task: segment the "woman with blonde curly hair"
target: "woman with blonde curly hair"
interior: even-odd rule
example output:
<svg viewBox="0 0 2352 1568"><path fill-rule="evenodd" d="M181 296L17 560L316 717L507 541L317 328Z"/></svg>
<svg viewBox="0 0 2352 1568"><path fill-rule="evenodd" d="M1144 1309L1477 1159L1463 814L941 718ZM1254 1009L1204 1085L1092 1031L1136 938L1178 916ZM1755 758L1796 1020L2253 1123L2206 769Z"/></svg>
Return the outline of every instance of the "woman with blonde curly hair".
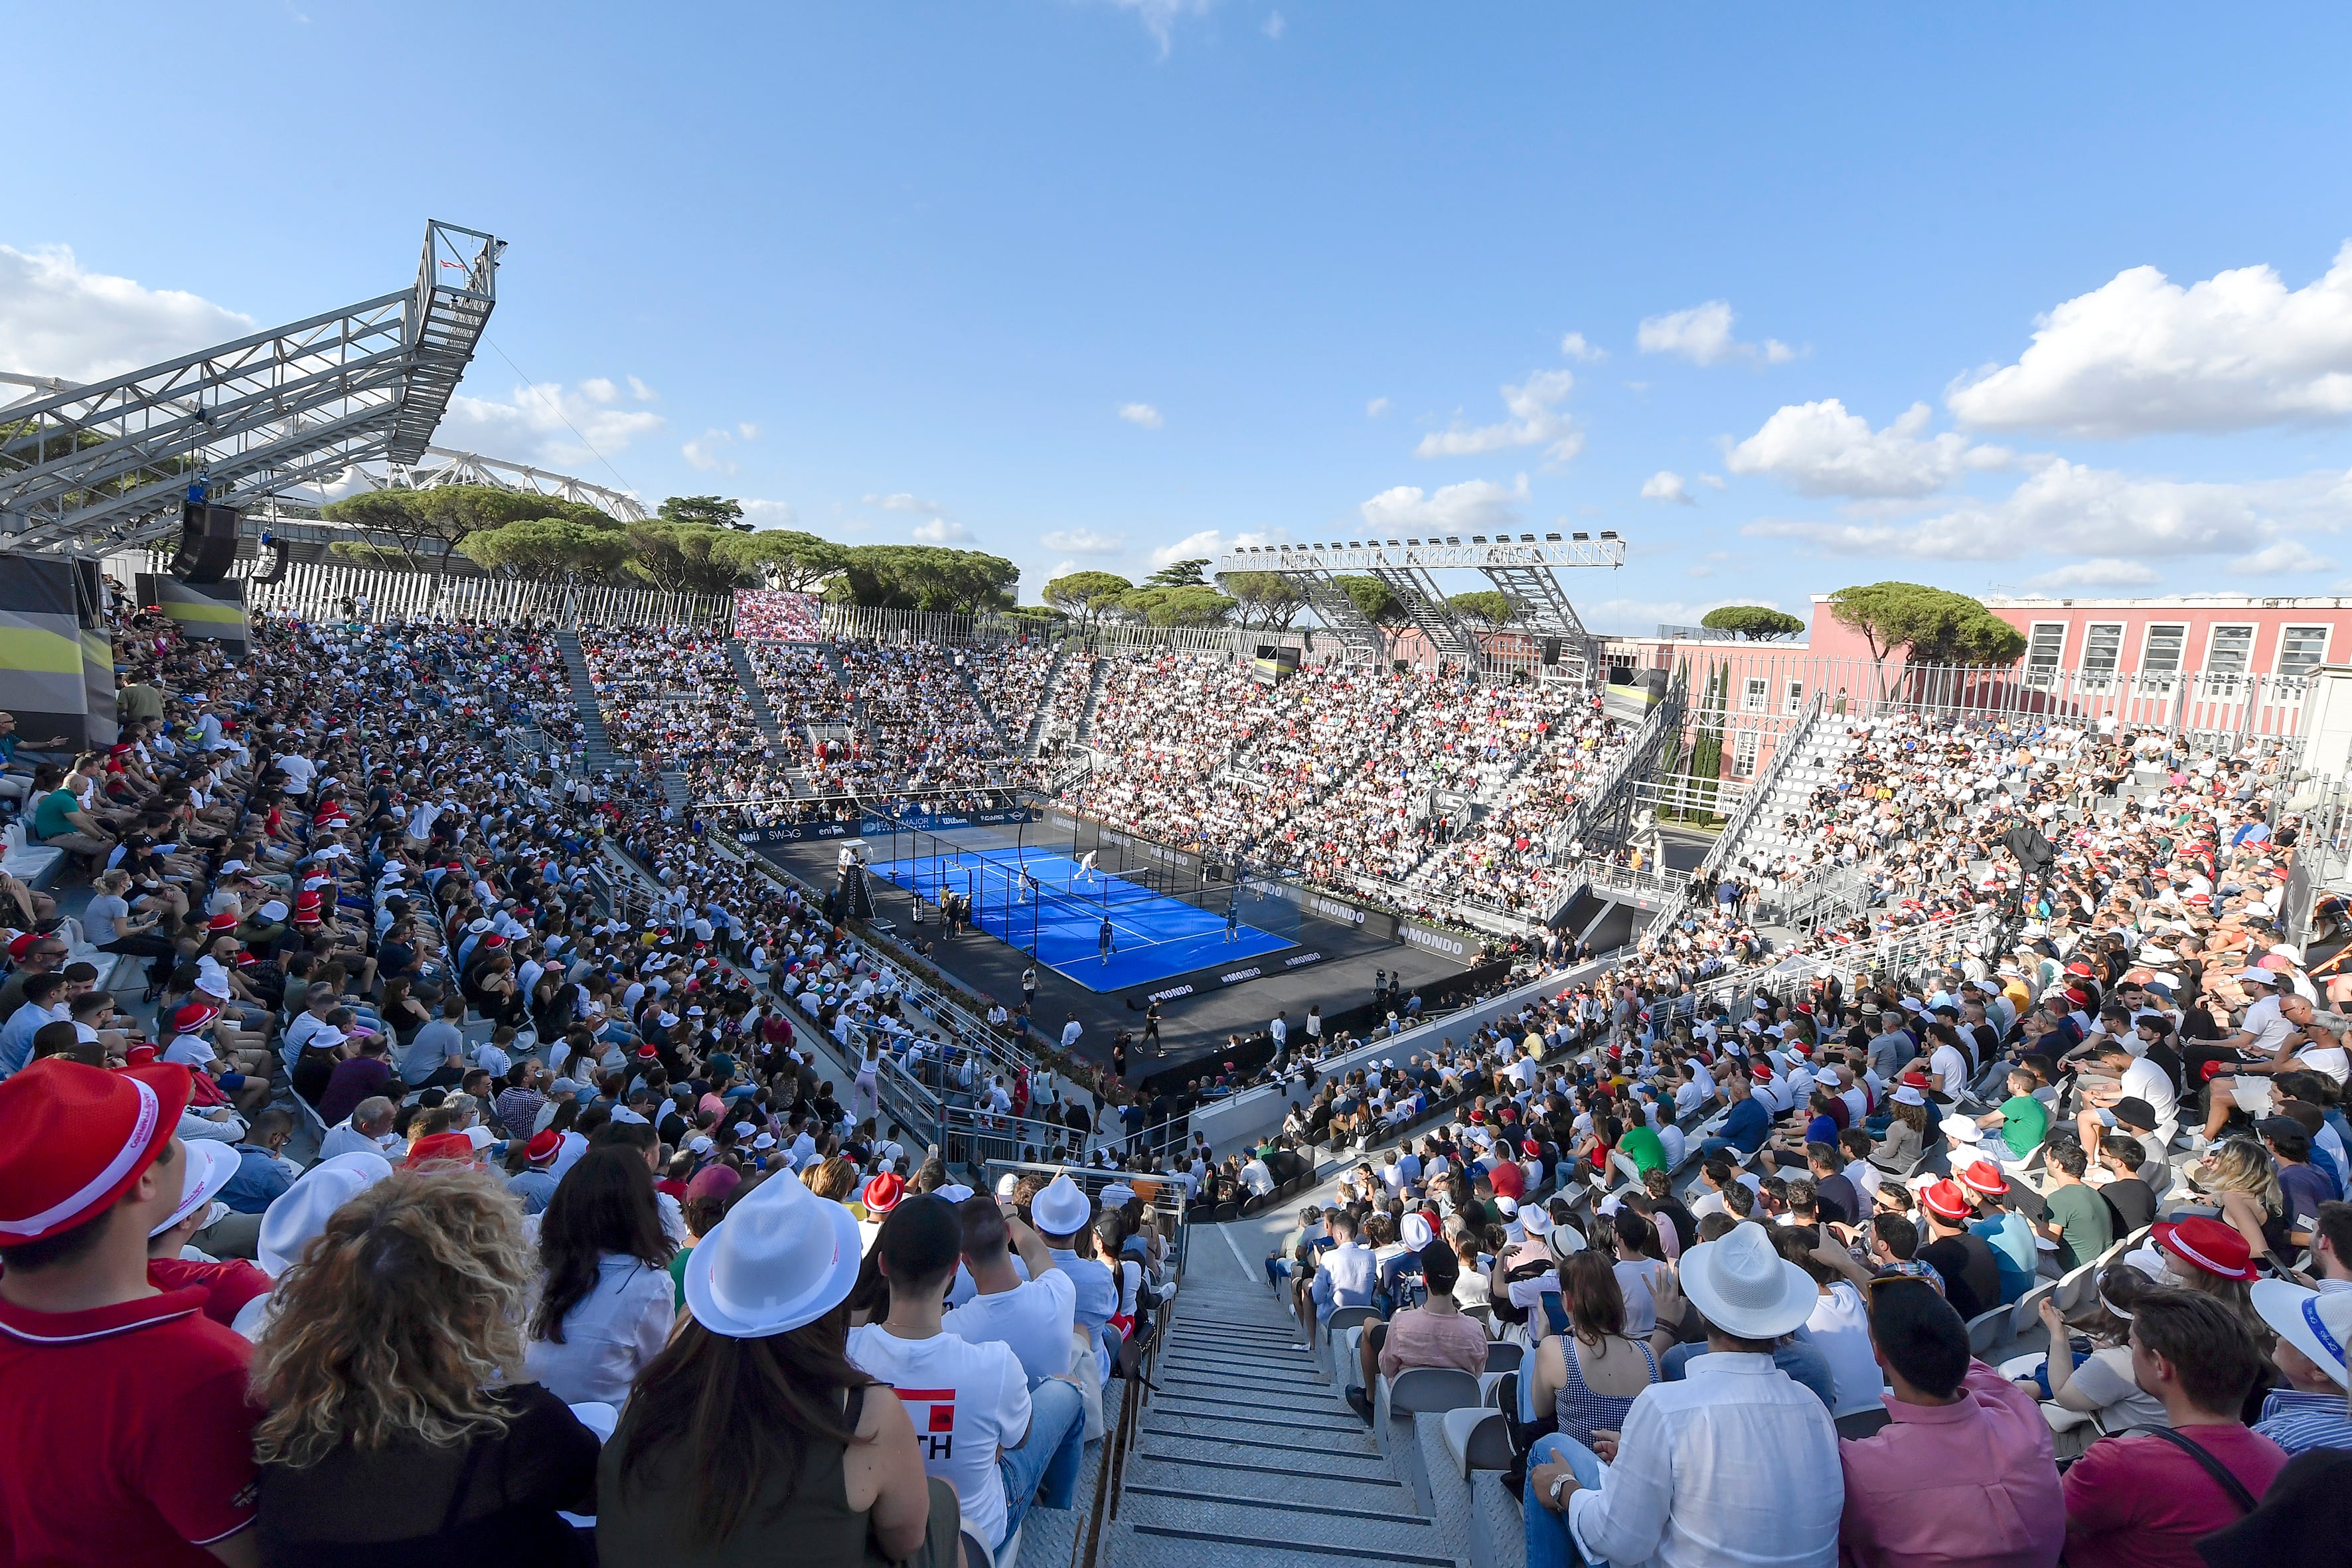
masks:
<svg viewBox="0 0 2352 1568"><path fill-rule="evenodd" d="M593 1512L599 1440L561 1401L523 1377L523 1325L532 1268L518 1206L494 1173L443 1166L397 1173L345 1202L276 1286L277 1310L256 1347L250 1368L254 1401L268 1409L254 1433L260 1474L257 1539L263 1564L357 1568L431 1563L436 1568L589 1562L589 1538L565 1522L557 1510Z"/></svg>
<svg viewBox="0 0 2352 1568"><path fill-rule="evenodd" d="M2292 1258L2295 1250L2291 1242L2282 1190L2269 1155L2257 1140L2233 1136L2188 1173L2193 1181L2214 1198L2222 1219L2243 1236L2255 1258L2267 1254L2284 1259Z"/></svg>
<svg viewBox="0 0 2352 1568"><path fill-rule="evenodd" d="M858 1168L846 1158L836 1155L804 1171L802 1177L805 1185L817 1196L847 1205L857 1184Z"/></svg>

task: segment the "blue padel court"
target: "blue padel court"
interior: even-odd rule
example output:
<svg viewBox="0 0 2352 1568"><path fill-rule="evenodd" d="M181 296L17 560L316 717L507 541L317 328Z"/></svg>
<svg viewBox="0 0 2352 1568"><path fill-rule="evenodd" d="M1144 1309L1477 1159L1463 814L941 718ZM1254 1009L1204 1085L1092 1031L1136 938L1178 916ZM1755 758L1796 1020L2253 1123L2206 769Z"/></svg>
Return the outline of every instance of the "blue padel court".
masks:
<svg viewBox="0 0 2352 1568"><path fill-rule="evenodd" d="M1136 987L1175 974L1291 947L1294 941L1244 922L1228 942L1223 904L1205 910L1120 876L1097 871L1087 876L1069 856L969 847L954 854L873 863L868 872L934 903L945 893L971 897L973 926L1025 952L1034 946L1039 962L1088 990L1106 993ZM1106 915L1112 923L1115 949L1106 961L1098 951L1100 925Z"/></svg>

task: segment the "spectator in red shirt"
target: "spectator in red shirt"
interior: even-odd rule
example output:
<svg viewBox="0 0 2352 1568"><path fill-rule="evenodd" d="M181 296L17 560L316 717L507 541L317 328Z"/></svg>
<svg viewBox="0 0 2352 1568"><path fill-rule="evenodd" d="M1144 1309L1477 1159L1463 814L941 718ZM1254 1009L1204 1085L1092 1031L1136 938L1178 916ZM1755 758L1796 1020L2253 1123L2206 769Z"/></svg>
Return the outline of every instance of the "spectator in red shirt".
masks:
<svg viewBox="0 0 2352 1568"><path fill-rule="evenodd" d="M183 1203L188 1151L173 1134L189 1094L189 1069L164 1063L113 1073L61 1058L46 1058L0 1085L0 1561L66 1564L255 1565L253 1412L246 1401L248 1342L207 1315L203 1288L161 1289L150 1279L149 1237Z"/></svg>
<svg viewBox="0 0 2352 1568"><path fill-rule="evenodd" d="M2162 1288L2136 1300L2130 1340L2135 1380L2166 1406L2168 1428L2152 1434L2106 1437L2093 1445L2063 1477L2067 1517L2066 1561L2075 1568L2200 1568L2196 1540L2235 1523L2252 1510L2288 1459L2280 1447L2242 1425L2240 1409L2265 1364L2263 1353L2244 1321L2219 1299L2184 1289Z"/></svg>

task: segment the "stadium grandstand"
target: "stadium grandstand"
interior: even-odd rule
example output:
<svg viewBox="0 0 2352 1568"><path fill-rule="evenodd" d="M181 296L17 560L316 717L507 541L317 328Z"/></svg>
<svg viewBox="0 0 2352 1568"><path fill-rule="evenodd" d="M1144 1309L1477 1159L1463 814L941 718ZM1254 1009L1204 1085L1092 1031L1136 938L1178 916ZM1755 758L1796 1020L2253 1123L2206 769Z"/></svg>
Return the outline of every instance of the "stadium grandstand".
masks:
<svg viewBox="0 0 2352 1568"><path fill-rule="evenodd" d="M1827 600L1806 645L1590 635L1569 602L1570 573L1623 560L1622 538L1370 541L1234 553L1217 570L1294 574L1318 618L1281 632L883 609L796 587L603 584L394 549L315 487L356 468L389 494L451 485L596 509L595 488L428 444L494 303L499 240L436 223L413 288L100 385L35 385L0 427L13 657L0 725L0 1407L16 1441L68 1449L135 1421L136 1469L0 1474L0 1556L29 1562L924 1563L938 1568L1202 1568L1236 1563L1561 1568L1573 1562L2147 1562L2186 1529L2147 1498L2351 1442L2343 1394L2352 1256L2346 1139L2349 671L2326 663L2334 605L1988 603L2022 651L1951 666L1859 651ZM1482 571L1511 614L1483 629L1451 613L1430 573ZM1405 609L1377 626L1329 588L1335 568L1371 572Z"/></svg>

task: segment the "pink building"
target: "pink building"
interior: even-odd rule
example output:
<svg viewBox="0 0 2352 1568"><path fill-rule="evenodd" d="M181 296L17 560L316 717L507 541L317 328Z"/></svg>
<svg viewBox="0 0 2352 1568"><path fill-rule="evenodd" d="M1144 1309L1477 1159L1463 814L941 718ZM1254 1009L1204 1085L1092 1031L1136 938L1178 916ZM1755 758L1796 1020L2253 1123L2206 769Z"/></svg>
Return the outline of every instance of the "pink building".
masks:
<svg viewBox="0 0 2352 1568"><path fill-rule="evenodd" d="M2149 599L2026 596L1985 598L1988 608L2028 637L2025 668L2029 675L2063 670L2093 675L2304 676L2321 664L2352 654L2346 632L2352 625L2352 597L2259 597L2238 595L2193 595ZM1814 623L1817 632L1828 619L1816 597ZM1830 622L1832 631L1852 637Z"/></svg>

